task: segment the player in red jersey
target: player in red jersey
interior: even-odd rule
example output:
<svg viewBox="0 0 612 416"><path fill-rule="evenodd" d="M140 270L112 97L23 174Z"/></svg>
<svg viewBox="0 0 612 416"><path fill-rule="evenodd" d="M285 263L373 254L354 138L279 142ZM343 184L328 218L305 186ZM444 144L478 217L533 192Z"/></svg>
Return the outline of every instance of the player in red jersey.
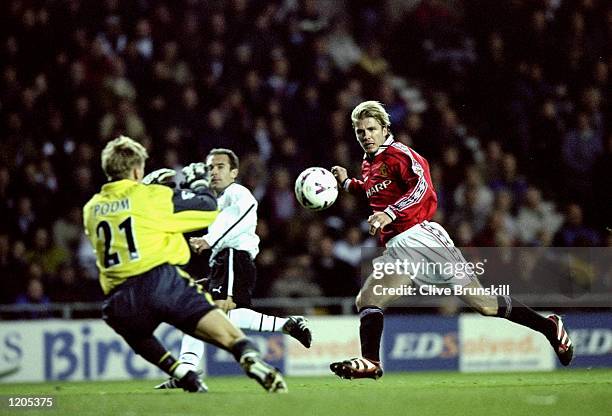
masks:
<svg viewBox="0 0 612 416"><path fill-rule="evenodd" d="M432 183L427 160L412 149L394 140L390 130L390 118L381 103L374 101L361 102L353 111L351 117L357 140L365 153L362 165L362 179L349 178L346 169L340 166L332 166L332 171L341 186L347 191L365 196L374 212L368 219L371 235L378 235L380 243L385 246L383 255L373 260L374 270L384 270L380 265L425 261L435 263L465 264L465 260L443 227L431 221L437 206L437 197ZM383 308L400 296L397 292L381 291L380 287L394 288L399 285L447 287L482 288L481 284L471 272L462 276L429 268L422 273L400 274L386 271L382 276L373 273L368 277L356 298L360 319L360 334L362 358L355 358L330 364L331 371L343 378L379 378L383 374L379 351L383 327ZM569 365L573 356L573 345L560 317L556 315L544 317L509 296L500 296L464 294L459 297L472 308L483 315L504 318L542 333L549 340L562 364Z"/></svg>

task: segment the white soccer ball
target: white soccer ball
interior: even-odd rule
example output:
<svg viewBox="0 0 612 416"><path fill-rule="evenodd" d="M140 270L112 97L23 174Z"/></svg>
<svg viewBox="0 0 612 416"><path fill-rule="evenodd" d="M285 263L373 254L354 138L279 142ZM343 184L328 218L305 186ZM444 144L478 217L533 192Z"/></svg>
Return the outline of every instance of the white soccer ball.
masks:
<svg viewBox="0 0 612 416"><path fill-rule="evenodd" d="M295 192L296 198L300 204L305 208L316 211L324 210L332 205L335 201L338 195L338 187L337 182L334 176L329 170L319 167L312 167L303 171L296 180L295 185Z"/></svg>

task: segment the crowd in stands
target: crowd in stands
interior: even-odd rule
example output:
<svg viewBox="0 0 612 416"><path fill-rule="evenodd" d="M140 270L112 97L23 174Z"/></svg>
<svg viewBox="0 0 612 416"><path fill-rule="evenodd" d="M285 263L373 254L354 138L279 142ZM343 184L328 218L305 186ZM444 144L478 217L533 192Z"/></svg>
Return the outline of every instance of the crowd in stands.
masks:
<svg viewBox="0 0 612 416"><path fill-rule="evenodd" d="M612 126L610 122L612 83L612 4L603 0L475 0L467 1L411 0L398 16L387 1L245 0L5 0L0 8L0 303L34 303L101 300L92 250L82 232L81 207L105 181L99 162L100 149L120 133L142 142L150 152L147 171L162 167L176 168L202 159L214 147L232 148L241 158L241 180L260 201L258 233L261 239L257 296L353 296L360 286L360 247L375 245L363 224L368 214L367 203L343 193L332 208L320 213L306 212L293 197L293 181L304 167L342 165L358 176L362 154L351 127L350 112L363 99L381 100L391 115L394 138L411 146L429 160L440 203L435 219L446 227L458 246L609 246L612 209Z"/></svg>

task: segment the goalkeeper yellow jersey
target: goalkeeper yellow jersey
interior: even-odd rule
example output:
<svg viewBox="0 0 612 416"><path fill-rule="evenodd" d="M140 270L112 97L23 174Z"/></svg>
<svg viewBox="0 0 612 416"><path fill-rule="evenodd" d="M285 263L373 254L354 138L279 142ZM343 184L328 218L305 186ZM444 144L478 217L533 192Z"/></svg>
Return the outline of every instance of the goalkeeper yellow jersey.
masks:
<svg viewBox="0 0 612 416"><path fill-rule="evenodd" d="M97 258L96 262L100 272L100 282L105 295L129 278L139 275L161 264L184 265L190 260L190 249L182 234L207 227L218 214L216 200L212 194L197 195L190 191L176 190L160 185L146 185L127 179L108 183L102 186L101 191L93 196L83 208L83 216L85 231L93 246Z"/></svg>

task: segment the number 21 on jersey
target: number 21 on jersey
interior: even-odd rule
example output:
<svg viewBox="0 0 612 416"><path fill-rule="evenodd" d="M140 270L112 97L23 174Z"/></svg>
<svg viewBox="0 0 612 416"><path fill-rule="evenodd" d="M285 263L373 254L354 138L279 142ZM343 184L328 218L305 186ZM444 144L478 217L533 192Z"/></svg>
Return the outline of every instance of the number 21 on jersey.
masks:
<svg viewBox="0 0 612 416"><path fill-rule="evenodd" d="M99 222L96 228L97 237L103 240L104 244L103 263L105 268L109 268L117 265L124 261L131 261L139 259L139 255L132 228L132 217L128 217L118 225L117 229L113 229L110 223L104 220ZM118 252L111 252L113 246L127 247L129 259L122 259ZM121 242L115 241L115 238L122 238L125 242Z"/></svg>

